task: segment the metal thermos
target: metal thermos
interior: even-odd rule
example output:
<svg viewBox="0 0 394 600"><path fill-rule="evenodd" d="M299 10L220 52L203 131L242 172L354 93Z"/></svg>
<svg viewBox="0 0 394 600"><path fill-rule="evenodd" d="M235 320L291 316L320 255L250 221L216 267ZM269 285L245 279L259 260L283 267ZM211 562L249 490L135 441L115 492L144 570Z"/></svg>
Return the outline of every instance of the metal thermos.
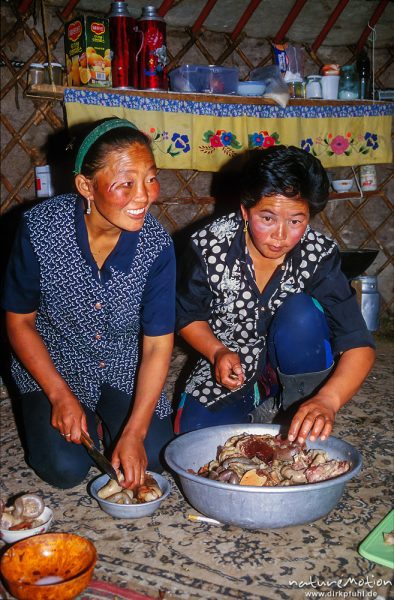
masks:
<svg viewBox="0 0 394 600"><path fill-rule="evenodd" d="M112 87L121 89L138 87L138 73L136 55L137 51L136 46L136 20L130 15L126 1L116 1L111 3L111 10L108 16L109 21L110 43L111 53Z"/></svg>
<svg viewBox="0 0 394 600"><path fill-rule="evenodd" d="M153 6L147 6L143 8L142 15L138 21L138 31L141 36L141 45L138 52L139 86L140 89L154 90L166 90L168 86L166 70L165 68L168 61L166 43L166 24L163 18L160 17Z"/></svg>
<svg viewBox="0 0 394 600"><path fill-rule="evenodd" d="M378 288L377 276L361 276L351 280L354 282L360 282L361 286L361 311L369 331L377 331L379 327L380 296Z"/></svg>

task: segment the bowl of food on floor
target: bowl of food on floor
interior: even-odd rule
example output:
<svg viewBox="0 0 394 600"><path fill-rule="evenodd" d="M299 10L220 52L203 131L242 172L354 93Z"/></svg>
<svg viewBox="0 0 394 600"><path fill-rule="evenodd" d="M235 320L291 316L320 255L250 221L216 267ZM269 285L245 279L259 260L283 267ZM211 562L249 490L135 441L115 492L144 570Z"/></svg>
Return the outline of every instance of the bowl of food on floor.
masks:
<svg viewBox="0 0 394 600"><path fill-rule="evenodd" d="M6 544L11 544L28 537L47 532L52 524L53 516L53 511L45 505L41 497L36 494L22 494L6 501L0 500L0 537Z"/></svg>
<svg viewBox="0 0 394 600"><path fill-rule="evenodd" d="M293 526L312 522L325 516L337 505L348 482L360 472L362 459L358 450L348 443L333 436L325 440L309 441L302 445L288 440L283 436L279 425L245 424L215 426L183 434L171 442L166 448L165 459L190 504L202 514L221 522L249 529L266 529Z"/></svg>
<svg viewBox="0 0 394 600"><path fill-rule="evenodd" d="M19 600L71 600L80 594L87 586L91 578L97 559L97 553L95 547L91 541L79 535L67 533L43 533L17 542L6 551L1 559L0 567L2 576L11 594Z"/></svg>
<svg viewBox="0 0 394 600"><path fill-rule="evenodd" d="M112 479L107 475L101 475L92 482L89 490L92 497L97 501L100 508L109 515L116 518L135 519L146 517L151 515L160 507L162 503L170 494L171 488L169 481L160 474L150 471L146 473L144 484L133 489L126 489L120 486L118 482Z"/></svg>

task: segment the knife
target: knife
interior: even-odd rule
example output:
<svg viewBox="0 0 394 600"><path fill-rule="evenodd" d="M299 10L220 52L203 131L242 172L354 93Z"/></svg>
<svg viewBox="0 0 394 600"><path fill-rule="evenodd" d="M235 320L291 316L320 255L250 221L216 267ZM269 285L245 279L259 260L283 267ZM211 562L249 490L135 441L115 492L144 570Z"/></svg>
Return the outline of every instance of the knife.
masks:
<svg viewBox="0 0 394 600"><path fill-rule="evenodd" d="M109 461L99 449L95 446L93 440L85 432L81 431L81 435L80 440L81 442L87 450L89 454L102 471L109 475L109 477L119 483L118 477L116 472L112 465Z"/></svg>

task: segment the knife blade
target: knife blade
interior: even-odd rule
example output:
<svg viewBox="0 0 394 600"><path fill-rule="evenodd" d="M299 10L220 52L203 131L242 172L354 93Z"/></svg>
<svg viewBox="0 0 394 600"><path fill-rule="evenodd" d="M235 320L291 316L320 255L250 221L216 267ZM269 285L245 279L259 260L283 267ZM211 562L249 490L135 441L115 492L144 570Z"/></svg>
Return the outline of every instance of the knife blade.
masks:
<svg viewBox="0 0 394 600"><path fill-rule="evenodd" d="M114 468L110 462L99 449L95 446L93 440L85 432L81 431L81 435L80 440L90 455L101 470L105 473L109 475L109 477L119 483L118 477L116 472Z"/></svg>

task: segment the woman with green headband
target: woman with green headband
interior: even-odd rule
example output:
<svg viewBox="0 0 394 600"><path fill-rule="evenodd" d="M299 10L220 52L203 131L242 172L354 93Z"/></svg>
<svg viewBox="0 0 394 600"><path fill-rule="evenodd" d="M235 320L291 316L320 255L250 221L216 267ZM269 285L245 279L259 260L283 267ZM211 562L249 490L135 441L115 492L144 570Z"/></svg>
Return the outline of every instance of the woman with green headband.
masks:
<svg viewBox="0 0 394 600"><path fill-rule="evenodd" d="M124 473L126 488L143 483L145 470L161 471L160 452L172 436L171 407L162 390L167 373L173 344L175 279L175 259L171 238L149 211L151 204L157 200L160 188L149 138L128 121L112 118L92 124L78 146L74 169L76 193L61 195L44 201L25 213L8 268L2 302L6 312L7 331L14 353L12 372L20 393L20 405L27 461L40 477L56 487L69 488L81 483L93 463L80 441L81 431L87 432L98 446L98 422L102 422L103 440L114 467Z"/></svg>

